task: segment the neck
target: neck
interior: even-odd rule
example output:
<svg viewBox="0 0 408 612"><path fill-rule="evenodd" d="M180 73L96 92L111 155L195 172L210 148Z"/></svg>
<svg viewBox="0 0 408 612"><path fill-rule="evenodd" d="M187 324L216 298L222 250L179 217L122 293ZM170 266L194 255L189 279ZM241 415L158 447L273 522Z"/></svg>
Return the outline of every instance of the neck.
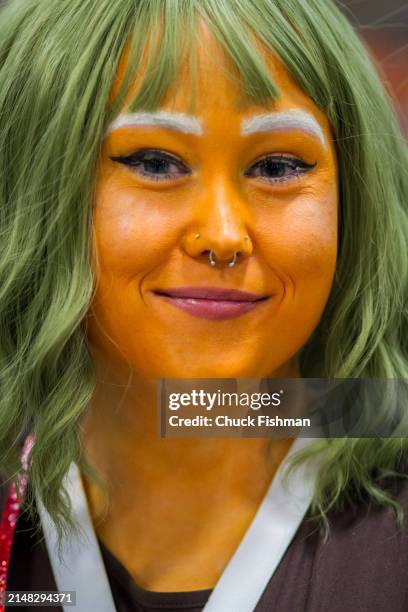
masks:
<svg viewBox="0 0 408 612"><path fill-rule="evenodd" d="M158 437L156 380L147 378L130 380L127 372L104 362L96 361L97 384L87 412L82 422L82 444L87 458L117 494L121 488L134 490L144 480L144 487L156 488L169 483L181 488L199 476L211 487L211 475L217 484L223 487L229 482L234 483L234 465L237 470L236 478L242 483L242 474L253 474L253 470L261 461L267 470L270 463L274 466L274 449L280 447L279 440L262 438L163 438ZM297 361L287 364L286 369L275 373L270 377L295 378L300 376Z"/></svg>
<svg viewBox="0 0 408 612"><path fill-rule="evenodd" d="M99 380L81 427L81 442L86 458L102 477L106 484L111 503L107 509L103 507L101 495L96 486L84 477L84 484L97 534L130 571L142 587L163 589L201 587L187 577L171 576L168 582L154 582L153 577L142 573L143 562L136 559L134 550L129 548L129 537L136 543L138 552L150 554L152 538L161 540L167 556L180 547L192 545L195 540L192 536L198 529L200 538L215 538L219 550L218 529L227 529L230 539L225 548L227 557L245 532L278 466L290 447L292 440L256 438L158 438L156 416L156 381L146 379L134 381L128 385L119 371L113 372L105 363L103 380ZM218 570L211 565L210 575L202 574L203 583L210 585L216 581ZM293 366L292 376L297 372Z"/></svg>

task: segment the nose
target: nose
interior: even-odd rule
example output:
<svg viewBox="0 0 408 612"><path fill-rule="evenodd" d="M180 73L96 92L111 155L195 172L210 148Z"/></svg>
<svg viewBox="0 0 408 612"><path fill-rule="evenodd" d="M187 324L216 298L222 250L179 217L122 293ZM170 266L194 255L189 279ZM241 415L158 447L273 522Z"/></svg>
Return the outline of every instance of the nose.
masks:
<svg viewBox="0 0 408 612"><path fill-rule="evenodd" d="M184 248L189 255L212 265L237 265L250 256L253 251L252 241L247 230L248 220L248 212L247 208L234 188L226 186L222 181L207 190L198 204L196 210L196 214L184 242Z"/></svg>

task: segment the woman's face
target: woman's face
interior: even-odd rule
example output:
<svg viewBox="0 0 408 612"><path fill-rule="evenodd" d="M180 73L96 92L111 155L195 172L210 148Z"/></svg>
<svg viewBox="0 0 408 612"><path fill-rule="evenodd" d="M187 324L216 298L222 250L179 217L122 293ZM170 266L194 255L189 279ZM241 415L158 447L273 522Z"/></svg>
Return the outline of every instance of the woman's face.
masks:
<svg viewBox="0 0 408 612"><path fill-rule="evenodd" d="M108 361L129 364L139 377L251 377L284 376L319 322L331 288L336 265L338 192L335 150L327 118L292 80L279 60L271 54L267 55L268 66L282 97L268 108L261 105L239 108L239 82L227 76L228 64L208 30L201 28L195 112L190 111L192 83L187 69L183 67L157 113L128 114L125 106L105 137L98 173L94 221L94 240L98 258L97 287L87 331L91 345ZM165 297L157 292L191 288L238 289L265 298L254 304L224 304L198 300ZM126 103L135 95L142 75L138 75ZM235 251L242 251L234 267L227 266ZM218 265L212 267L207 253L212 250Z"/></svg>

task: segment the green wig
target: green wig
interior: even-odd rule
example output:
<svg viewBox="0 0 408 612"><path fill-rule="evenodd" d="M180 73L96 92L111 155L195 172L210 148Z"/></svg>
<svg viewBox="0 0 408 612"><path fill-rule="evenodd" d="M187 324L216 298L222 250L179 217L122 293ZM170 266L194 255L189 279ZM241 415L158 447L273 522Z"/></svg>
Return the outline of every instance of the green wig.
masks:
<svg viewBox="0 0 408 612"><path fill-rule="evenodd" d="M92 219L96 170L105 128L119 112L126 92L144 56L148 32L151 36L144 80L129 109L157 110L186 55L193 59L198 20L205 20L230 59L231 75L240 78L243 102L272 104L280 95L266 68L261 51L264 47L278 54L297 83L329 118L336 141L340 180L340 215L338 264L331 294L319 325L301 353L301 370L304 377L356 378L408 378L408 196L407 153L392 106L366 50L340 10L329 0L8 0L0 11L0 465L7 478L16 478L22 439L31 430L36 436L30 471L30 484L53 518L59 534L74 526L62 480L73 460L92 474L82 455L79 436L80 422L96 385L94 368L87 344L85 322L96 284L91 267ZM407 457L408 441L403 438L347 438L315 441L296 457L292 467L320 456L324 457L311 510L326 523L328 510L339 507L351 491L394 508L400 521L403 513L397 501L382 487L379 478L400 474L401 460ZM127 74L117 99L112 104L108 97L127 42L131 48Z"/></svg>

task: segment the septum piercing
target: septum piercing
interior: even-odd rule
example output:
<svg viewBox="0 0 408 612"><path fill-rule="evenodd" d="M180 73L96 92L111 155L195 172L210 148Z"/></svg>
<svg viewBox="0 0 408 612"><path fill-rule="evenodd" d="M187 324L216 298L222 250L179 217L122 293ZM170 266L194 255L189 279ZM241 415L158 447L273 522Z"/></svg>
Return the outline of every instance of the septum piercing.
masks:
<svg viewBox="0 0 408 612"><path fill-rule="evenodd" d="M217 265L215 253L211 250L209 252L209 257L210 265L213 267ZM238 256L242 254L240 251L236 251L233 256L233 257L232 261L228 262L228 266L231 267L235 266L236 262ZM200 233L196 233L195 238L196 239L200 238ZM248 236L245 236L244 239L246 241L249 239Z"/></svg>
<svg viewBox="0 0 408 612"><path fill-rule="evenodd" d="M241 253L240 251L236 251L233 256L233 260L229 262L228 261L228 266L231 267L235 266L237 255L240 255ZM209 252L209 258L210 264L211 266L215 266L217 262L215 261L214 256L215 255L211 249Z"/></svg>

